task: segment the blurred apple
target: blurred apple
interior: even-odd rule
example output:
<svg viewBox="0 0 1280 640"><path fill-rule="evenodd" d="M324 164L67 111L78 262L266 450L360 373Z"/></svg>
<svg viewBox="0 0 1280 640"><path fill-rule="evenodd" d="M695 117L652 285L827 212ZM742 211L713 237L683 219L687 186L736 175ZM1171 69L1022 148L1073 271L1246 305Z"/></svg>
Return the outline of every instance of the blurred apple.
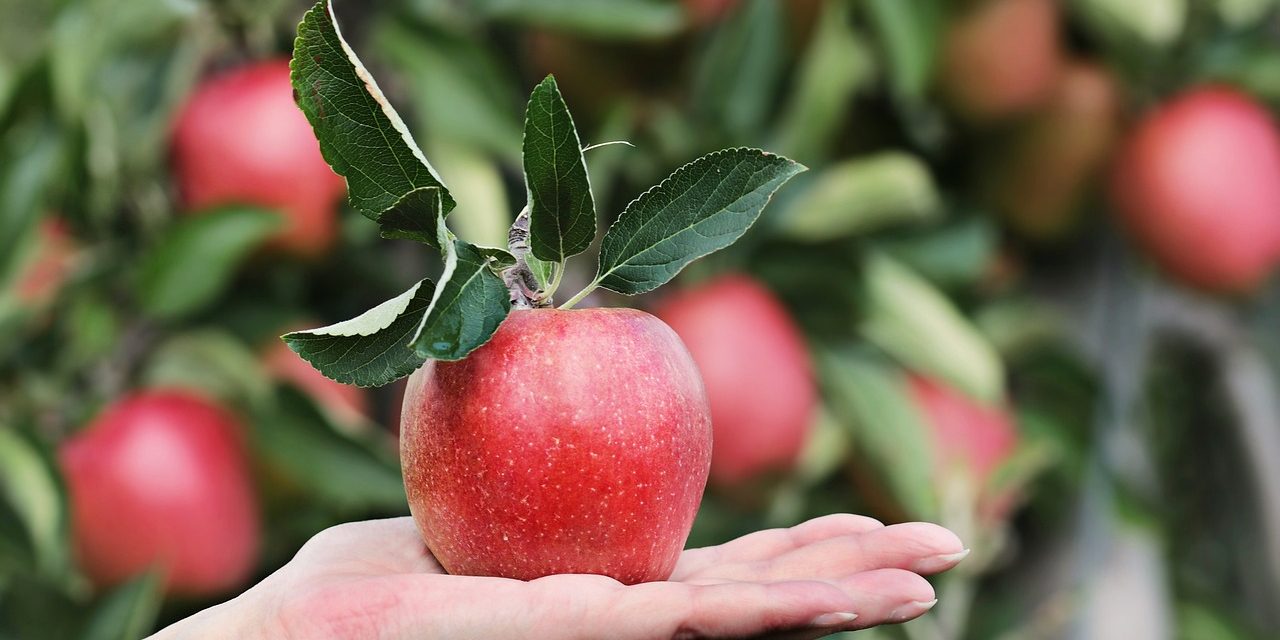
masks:
<svg viewBox="0 0 1280 640"><path fill-rule="evenodd" d="M342 427L356 429L366 424L371 414L370 401L366 390L357 386L341 383L326 377L292 350L283 342L277 339L272 341L264 351L262 357L265 368L274 378L292 385L305 393ZM314 322L307 327L320 326Z"/></svg>
<svg viewBox="0 0 1280 640"><path fill-rule="evenodd" d="M674 329L688 347L701 372L710 402L714 435L711 478L717 485L729 487L770 471L786 471L793 466L808 437L816 404L816 389L810 360L802 334L782 304L765 287L746 275L733 274L672 295L655 308L655 314Z"/></svg>
<svg viewBox="0 0 1280 640"><path fill-rule="evenodd" d="M1075 61L1064 66L1048 102L1014 130L1006 143L998 146L996 157L985 173L985 190L994 207L1017 233L1032 240L1051 241L1062 237L1076 225L1082 200L1108 160L1120 133L1120 103L1117 83L1109 71L1091 62Z"/></svg>
<svg viewBox="0 0 1280 640"><path fill-rule="evenodd" d="M629 584L668 579L689 534L707 480L712 438L707 400L696 366L674 332L655 317L633 309L513 310L490 341L459 362L429 360L408 379L401 431L401 457L408 503L426 543L445 569L452 574L497 576L527 580L557 573L595 573Z"/></svg>
<svg viewBox="0 0 1280 640"><path fill-rule="evenodd" d="M1015 495L1008 489L993 491L992 480L995 474L1017 449L1019 438L1016 425L1005 408L997 406L986 406L941 382L913 374L908 379L909 391L930 431L939 484L944 485L958 474L969 480L976 494L978 513L986 520L1001 521L1013 507Z"/></svg>
<svg viewBox="0 0 1280 640"><path fill-rule="evenodd" d="M279 209L285 216L285 225L271 243L274 248L295 255L313 257L323 254L334 242L337 231L337 207L346 183L327 166L308 122L293 100L287 58L245 65L207 80L191 95L178 116L171 143L173 169L186 210L191 211L228 203L246 203Z"/></svg>
<svg viewBox="0 0 1280 640"><path fill-rule="evenodd" d="M167 592L201 597L224 592L242 584L253 568L259 544L259 517L240 425L230 413L199 396L184 391L154 390L135 393L112 404L86 429L63 444L58 455L69 489L76 549L82 570L99 586L115 585L159 565L164 570Z"/></svg>
<svg viewBox="0 0 1280 640"><path fill-rule="evenodd" d="M979 122L1002 119L1028 111L1045 102L1052 93L1061 62L1060 18L1056 0L974 0L962 5L947 28L940 50L938 77L944 98L966 119Z"/></svg>
<svg viewBox="0 0 1280 640"><path fill-rule="evenodd" d="M19 266L17 275L12 284L12 292L19 304L30 307L40 307L51 301L70 272L78 254L78 245L63 220L50 217L41 220L36 230L34 241L35 246L30 248L27 253L28 258Z"/></svg>
<svg viewBox="0 0 1280 640"><path fill-rule="evenodd" d="M1269 112L1250 97L1224 86L1205 86L1191 90L1152 111L1139 123L1119 155L1111 187L1114 205L1131 234L1167 272L1186 283L1212 292L1245 293L1258 287L1280 255L1280 135Z"/></svg>

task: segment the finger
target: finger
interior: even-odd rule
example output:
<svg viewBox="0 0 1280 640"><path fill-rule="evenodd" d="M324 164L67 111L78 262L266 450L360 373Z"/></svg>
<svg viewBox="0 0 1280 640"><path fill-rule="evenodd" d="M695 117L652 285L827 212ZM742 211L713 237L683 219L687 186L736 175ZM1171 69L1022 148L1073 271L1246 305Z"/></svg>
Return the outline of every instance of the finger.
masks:
<svg viewBox="0 0 1280 640"><path fill-rule="evenodd" d="M738 581L774 581L798 579L834 579L865 571L888 568L903 569L924 574L932 574L952 568L968 554L960 540L947 529L927 523L909 523L886 527L864 533L831 538L800 547L765 560L736 564L727 564L703 571L699 576Z"/></svg>
<svg viewBox="0 0 1280 640"><path fill-rule="evenodd" d="M305 562L295 563L304 566L322 566L329 570L349 570L354 573L377 575L404 573L444 573L442 569L423 541L411 517L398 517L340 524L324 530L310 539L296 555Z"/></svg>
<svg viewBox="0 0 1280 640"><path fill-rule="evenodd" d="M698 638L737 638L788 630L845 627L856 617L851 608L858 604L840 587L826 582L734 583L700 586L658 581L628 587L600 575L558 575L527 582L485 577L400 575L361 581L354 592L350 583L334 588L319 588L294 601L281 618L286 621L285 630L299 637L391 638L444 637L459 639L505 637L523 637L561 640L608 637L623 640L681 637Z"/></svg>
<svg viewBox="0 0 1280 640"><path fill-rule="evenodd" d="M806 545L830 538L866 532L885 527L877 520L864 516L840 513L819 517L790 528L773 529L756 532L718 546L687 550L681 555L671 579L681 581L693 578L710 568L722 565L761 561Z"/></svg>
<svg viewBox="0 0 1280 640"><path fill-rule="evenodd" d="M937 602L933 587L925 578L913 572L900 569L880 569L856 574L836 582L855 603L855 611L859 616L841 630L862 629L878 625L905 622L920 616L931 609Z"/></svg>

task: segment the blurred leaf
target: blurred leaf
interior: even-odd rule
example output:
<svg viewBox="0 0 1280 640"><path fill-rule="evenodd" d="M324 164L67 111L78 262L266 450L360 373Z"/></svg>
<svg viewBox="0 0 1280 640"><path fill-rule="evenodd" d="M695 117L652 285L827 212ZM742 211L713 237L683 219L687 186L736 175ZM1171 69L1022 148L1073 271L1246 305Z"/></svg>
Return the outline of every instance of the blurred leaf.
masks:
<svg viewBox="0 0 1280 640"><path fill-rule="evenodd" d="M1273 104L1280 103L1280 50L1275 46L1274 37L1269 31L1258 35L1230 34L1199 51L1196 61L1200 68L1195 72L1199 82L1225 82L1242 87L1251 93Z"/></svg>
<svg viewBox="0 0 1280 640"><path fill-rule="evenodd" d="M457 197L458 205L449 219L459 238L478 245L493 246L506 246L512 215L502 174L497 163L470 147L445 142L431 145L429 149L435 157L449 158L449 163L441 167L441 174L452 187L452 191Z"/></svg>
<svg viewBox="0 0 1280 640"><path fill-rule="evenodd" d="M997 232L986 217L971 216L959 222L929 229L920 233L883 240L878 243L888 254L901 261L931 281L945 287L971 285L977 282L987 273L997 246Z"/></svg>
<svg viewBox="0 0 1280 640"><path fill-rule="evenodd" d="M1004 372L1002 362L990 344L944 295L919 276L896 261L882 254L873 253L868 256L865 271L863 314L860 330L866 338L912 369L941 379L986 403L997 403L1004 397Z"/></svg>
<svg viewBox="0 0 1280 640"><path fill-rule="evenodd" d="M68 571L69 523L64 486L51 454L38 441L9 425L0 425L0 494L20 520L34 552L34 567L46 576L61 577Z"/></svg>
<svg viewBox="0 0 1280 640"><path fill-rule="evenodd" d="M113 589L95 609L87 624L82 636L82 640L132 640L146 636L154 628L162 600L162 581L159 572L152 571Z"/></svg>
<svg viewBox="0 0 1280 640"><path fill-rule="evenodd" d="M1254 24L1259 21L1280 4L1277 0L1215 0L1216 9L1220 17L1228 24L1235 27L1242 27Z"/></svg>
<svg viewBox="0 0 1280 640"><path fill-rule="evenodd" d="M381 226L384 237L411 239L436 246L437 213L445 216L453 207L455 202L376 83L342 37L327 0L321 1L308 11L299 27L291 69L296 101L312 125L326 161L347 180L349 199L353 207Z"/></svg>
<svg viewBox="0 0 1280 640"><path fill-rule="evenodd" d="M163 236L156 239L149 250L140 259L137 291L142 307L156 317L171 319L187 316L203 309L219 297L230 283L242 261L280 225L282 218L278 212L250 207L231 207L193 215L177 222Z"/></svg>
<svg viewBox="0 0 1280 640"><path fill-rule="evenodd" d="M58 639L75 638L83 623L85 612L82 603L72 600L64 589L30 576L21 576L7 584L0 584L0 640Z"/></svg>
<svg viewBox="0 0 1280 640"><path fill-rule="evenodd" d="M936 519L939 507L933 483L933 463L935 459L924 423L907 391L906 382L902 374L886 363L862 352L847 350L825 350L817 353L823 388L833 411L850 430L853 449L858 460L871 465L875 476L885 484L893 499L913 518Z"/></svg>
<svg viewBox="0 0 1280 640"><path fill-rule="evenodd" d="M380 455L372 444L349 436L334 428L306 397L291 389L281 389L279 406L262 415L257 422L270 427L253 430L258 453L269 465L287 476L298 487L338 510L403 512L406 502L402 480L396 464Z"/></svg>
<svg viewBox="0 0 1280 640"><path fill-rule="evenodd" d="M517 82L475 35L462 35L434 27L414 24L398 16L379 21L369 43L388 66L398 70L402 86L407 93L418 125L422 127L429 148L440 143L479 148L513 161L520 157L521 124L513 114L519 99L514 90ZM450 158L449 164L442 165L441 173L449 178L451 164L456 162L454 155L436 154L433 157ZM460 193L458 199L465 204L468 200Z"/></svg>
<svg viewBox="0 0 1280 640"><path fill-rule="evenodd" d="M355 318L322 328L290 333L282 337L290 348L326 376L343 383L366 387L384 385L412 373L426 360L410 347L411 339L421 323L435 293L435 286L430 280L424 279L397 297L376 306Z"/></svg>
<svg viewBox="0 0 1280 640"><path fill-rule="evenodd" d="M736 148L714 152L685 165L630 203L605 235L601 248L598 272L593 284L628 295L647 292L667 282L691 261L732 244L754 223L776 190L806 167L784 157L754 149Z"/></svg>
<svg viewBox="0 0 1280 640"><path fill-rule="evenodd" d="M635 38L656 39L674 35L685 26L685 16L679 3L656 0L611 0L607 3L596 0L476 0L474 4L478 10L495 19L521 23L525 25L578 33L601 38Z"/></svg>
<svg viewBox="0 0 1280 640"><path fill-rule="evenodd" d="M811 163L824 159L844 124L854 96L870 84L877 70L863 39L849 26L849 2L825 2L813 37L800 64L795 86L789 94L779 122L774 148L802 162Z"/></svg>
<svg viewBox="0 0 1280 640"><path fill-rule="evenodd" d="M1197 603L1183 602L1177 606L1177 618L1178 640L1251 640L1261 636L1244 628L1225 613Z"/></svg>
<svg viewBox="0 0 1280 640"><path fill-rule="evenodd" d="M160 345L150 356L142 373L141 381L144 386L159 387L178 386L194 389L223 400L235 402L247 400L255 404L263 401L270 388L270 381L261 366L257 355L236 338L220 330L200 329L178 334Z"/></svg>
<svg viewBox="0 0 1280 640"><path fill-rule="evenodd" d="M596 212L579 137L572 118L553 76L548 76L533 89L529 100L524 127L523 164L529 201L529 242L532 255L543 261L560 262L587 249L594 239L596 232Z"/></svg>
<svg viewBox="0 0 1280 640"><path fill-rule="evenodd" d="M17 244L25 238L41 215L48 191L58 178L62 160L63 138L44 118L20 120L9 132L0 133L0 281L6 280L20 252Z"/></svg>
<svg viewBox="0 0 1280 640"><path fill-rule="evenodd" d="M939 198L932 176L927 166L913 155L890 151L867 157L843 161L823 170L812 179L808 187L792 201L777 222L780 232L788 238L817 242L852 236L892 224L921 222L934 219L941 213Z"/></svg>
<svg viewBox="0 0 1280 640"><path fill-rule="evenodd" d="M872 25L876 31L888 61L889 79L895 96L917 101L924 96L931 84L940 41L944 4L941 0L865 0L864 4Z"/></svg>
<svg viewBox="0 0 1280 640"><path fill-rule="evenodd" d="M1122 43L1136 38L1147 45L1161 47L1168 46L1178 39L1185 27L1188 11L1188 0L1144 0L1138 3L1131 0L1073 0L1073 4L1088 24L1114 42Z"/></svg>
<svg viewBox="0 0 1280 640"><path fill-rule="evenodd" d="M428 310L410 343L418 356L440 360L460 360L489 340L510 310L510 293L502 279L495 271L498 264L494 254L510 255L500 250L478 248L465 242L447 237L445 229L440 244L446 248L444 270L436 287Z"/></svg>
<svg viewBox="0 0 1280 640"><path fill-rule="evenodd" d="M698 60L692 102L701 120L723 132L736 143L761 141L761 135L769 110L775 102L784 65L783 30L785 20L782 13L785 4L770 0L747 0L745 7L733 14L717 28L706 51Z"/></svg>

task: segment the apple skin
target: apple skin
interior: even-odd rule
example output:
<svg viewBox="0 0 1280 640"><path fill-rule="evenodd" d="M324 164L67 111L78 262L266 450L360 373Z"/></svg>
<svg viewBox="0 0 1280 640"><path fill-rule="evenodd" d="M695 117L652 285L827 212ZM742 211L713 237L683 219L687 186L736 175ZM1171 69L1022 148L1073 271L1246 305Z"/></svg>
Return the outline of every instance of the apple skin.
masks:
<svg viewBox="0 0 1280 640"><path fill-rule="evenodd" d="M343 426L356 426L364 424L371 414L370 401L366 390L357 386L341 383L326 377L281 341L276 339L262 352L262 361L265 368L275 379L289 383L301 390ZM319 326L319 323L308 323L310 327Z"/></svg>
<svg viewBox="0 0 1280 640"><path fill-rule="evenodd" d="M1201 86L1176 97L1143 118L1124 145L1114 171L1111 191L1114 207L1132 235L1165 271L1186 283L1208 291L1233 294L1255 290L1275 264L1280 252L1280 134L1266 109L1241 92L1222 86Z"/></svg>
<svg viewBox="0 0 1280 640"><path fill-rule="evenodd" d="M817 402L816 382L803 336L782 304L760 283L746 275L730 274L672 295L655 309L655 314L674 329L688 347L701 372L710 404L714 434L711 479L716 486L731 487L770 471L786 471L793 466L807 440Z"/></svg>
<svg viewBox="0 0 1280 640"><path fill-rule="evenodd" d="M706 397L695 364L675 333L655 317L632 309L513 310L489 343L457 362L429 361L410 377L402 410L401 459L410 509L430 550L450 574L498 576L526 580L563 572L607 575L625 584L668 579L686 540L705 486L711 454L711 423Z"/></svg>
<svg viewBox="0 0 1280 640"><path fill-rule="evenodd" d="M985 406L943 383L914 374L908 377L908 390L929 429L936 457L936 468L943 470L960 469L971 477L979 493L978 511L987 520L1002 520L1011 511L1015 501L1015 495L1010 490L992 494L988 490L992 477L1017 450L1020 438L1015 422L1005 408L1000 406ZM945 481L945 475L939 479Z"/></svg>
<svg viewBox="0 0 1280 640"><path fill-rule="evenodd" d="M1103 172L1120 135L1121 101L1117 82L1108 70L1094 63L1073 60L1063 68L1049 101L1018 126L1006 144L1000 146L995 162L985 176L987 195L1008 225L1024 238L1040 242L1050 242L1068 235L1078 224L1081 201Z"/></svg>
<svg viewBox="0 0 1280 640"><path fill-rule="evenodd" d="M81 567L95 584L105 587L123 582L159 564L166 566L166 592L188 596L218 595L243 583L253 569L259 545L259 516L239 422L225 410L187 391L155 390L135 393L112 404L91 425L61 446L58 454L70 494L75 544Z"/></svg>
<svg viewBox="0 0 1280 640"><path fill-rule="evenodd" d="M1003 119L1023 113L1041 104L1051 95L1062 57L1059 29L1060 16L1055 0L977 0L961 10L949 25L939 52L938 82L945 97L964 119L976 122L986 122Z"/></svg>
<svg viewBox="0 0 1280 640"><path fill-rule="evenodd" d="M243 66L208 79L196 89L181 109L172 133L171 148L172 167L186 210L193 211L217 205L239 203L275 208L284 213L284 225L269 246L282 252L309 258L323 255L336 239L338 203L345 191L345 182L326 165L311 127L293 100L287 59L277 59Z"/></svg>

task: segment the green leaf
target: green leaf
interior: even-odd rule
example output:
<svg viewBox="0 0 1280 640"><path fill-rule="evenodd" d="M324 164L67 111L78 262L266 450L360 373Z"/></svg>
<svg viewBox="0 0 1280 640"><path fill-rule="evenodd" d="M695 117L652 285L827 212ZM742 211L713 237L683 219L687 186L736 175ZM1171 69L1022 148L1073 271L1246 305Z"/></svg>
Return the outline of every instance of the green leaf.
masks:
<svg viewBox="0 0 1280 640"><path fill-rule="evenodd" d="M660 183L631 202L607 232L602 242L599 268L594 283L616 292L631 295L647 292L669 281L691 261L727 246L737 240L755 222L775 191L806 167L784 157L754 149L737 148L713 152L681 167Z"/></svg>
<svg viewBox="0 0 1280 640"><path fill-rule="evenodd" d="M163 318L178 318L202 310L226 289L241 262L281 224L280 214L269 210L244 207L233 207L194 215L180 221L154 242L150 250L141 257L136 290L143 308L152 315Z"/></svg>
<svg viewBox="0 0 1280 640"><path fill-rule="evenodd" d="M522 23L526 25L575 32L600 38L645 38L656 39L674 35L685 27L685 15L679 3L656 0L611 0L607 3L596 0L477 0L474 5L491 18Z"/></svg>
<svg viewBox="0 0 1280 640"><path fill-rule="evenodd" d="M791 201L784 215L779 217L779 230L785 236L799 240L821 242L867 232L890 224L917 223L934 219L941 213L940 197L928 167L914 155L891 151L864 158L844 161L825 169L813 179L805 191Z"/></svg>
<svg viewBox="0 0 1280 640"><path fill-rule="evenodd" d="M872 24L877 31L888 60L891 84L895 94L901 98L921 99L930 86L934 71L945 3L938 0L867 0L865 4Z"/></svg>
<svg viewBox="0 0 1280 640"><path fill-rule="evenodd" d="M159 611L162 598L162 581L159 571L151 571L112 590L95 609L89 620L82 636L83 640L131 640L146 636L154 627Z"/></svg>
<svg viewBox="0 0 1280 640"><path fill-rule="evenodd" d="M582 151L582 146L571 115L553 77L549 76L533 89L526 112L523 148L523 161L530 206L530 248L535 257L545 261L560 262L587 249L593 241L596 231L596 213Z"/></svg>
<svg viewBox="0 0 1280 640"><path fill-rule="evenodd" d="M693 104L703 122L714 125L734 140L759 140L770 109L775 103L785 61L784 43L785 5L774 0L750 0L742 10L734 12L716 31L706 53L700 57L694 87Z"/></svg>
<svg viewBox="0 0 1280 640"><path fill-rule="evenodd" d="M347 180L350 204L364 215L380 224L384 236L410 239L436 244L435 222L454 207L455 202L372 77L342 37L330 2L320 2L307 12L298 29L291 66L296 101L312 125L326 161Z"/></svg>
<svg viewBox="0 0 1280 640"><path fill-rule="evenodd" d="M973 216L957 222L940 226L932 226L904 237L896 237L877 242L888 253L931 281L945 287L972 285L988 273L998 242L997 232L990 218L986 216Z"/></svg>
<svg viewBox="0 0 1280 640"><path fill-rule="evenodd" d="M294 389L281 389L278 406L257 417L259 424L268 424L272 427L253 430L256 451L263 461L298 486L320 498L327 506L363 513L372 510L400 512L404 509L405 499L402 479L397 465L380 451L373 443L344 434L333 426L308 398Z"/></svg>
<svg viewBox="0 0 1280 640"><path fill-rule="evenodd" d="M862 462L872 466L876 477L883 480L893 498L914 518L932 520L938 517L938 499L934 484L933 467L934 455L927 428L907 391L905 380L899 371L872 355L856 350L825 349L817 352L821 383L836 415L850 429L855 453Z"/></svg>
<svg viewBox="0 0 1280 640"><path fill-rule="evenodd" d="M54 464L51 452L44 450L39 442L10 425L0 425L0 495L20 520L34 551L35 567L46 575L60 576L68 569L69 529L65 490Z"/></svg>
<svg viewBox="0 0 1280 640"><path fill-rule="evenodd" d="M267 374L262 370L258 354L230 333L222 330L205 329L187 331L174 336L160 345L150 356L141 377L144 386L161 387L179 386L193 389L232 403L256 402L264 399L271 386Z"/></svg>
<svg viewBox="0 0 1280 640"><path fill-rule="evenodd" d="M540 289L544 291L548 288L557 267L555 262L549 262L541 260L532 255L526 255L526 263L534 277Z"/></svg>
<svg viewBox="0 0 1280 640"><path fill-rule="evenodd" d="M922 278L891 258L874 252L867 258L864 277L864 315L859 328L864 336L908 367L943 380L984 402L995 403L1004 397L1004 366L992 346L946 297Z"/></svg>
<svg viewBox="0 0 1280 640"><path fill-rule="evenodd" d="M415 333L431 303L436 287L430 280L424 279L397 297L382 303L352 319L322 328L290 333L282 337L290 348L326 376L343 383L367 387L384 385L410 374L425 361L409 347L410 339Z"/></svg>
<svg viewBox="0 0 1280 640"><path fill-rule="evenodd" d="M496 270L501 250L479 248L460 240L442 237L441 245L446 247L445 266L429 308L410 344L420 357L441 360L460 360L489 340L510 311L510 292Z"/></svg>

